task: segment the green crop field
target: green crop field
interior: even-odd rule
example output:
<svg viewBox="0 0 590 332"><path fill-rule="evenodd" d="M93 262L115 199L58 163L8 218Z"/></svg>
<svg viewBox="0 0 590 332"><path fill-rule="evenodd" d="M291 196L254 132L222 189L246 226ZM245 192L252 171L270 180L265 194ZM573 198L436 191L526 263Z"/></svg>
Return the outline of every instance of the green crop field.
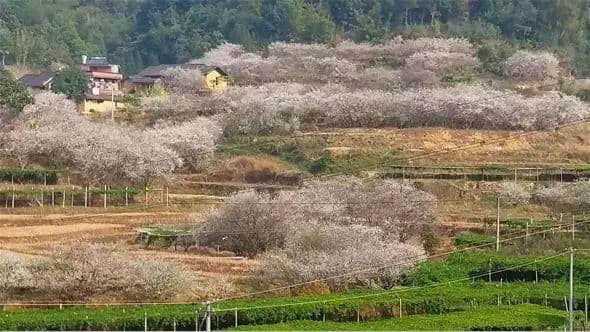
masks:
<svg viewBox="0 0 590 332"><path fill-rule="evenodd" d="M302 330L317 331L326 330L330 331L349 330L357 331L362 330L379 330L383 331L402 330L485 330L535 330L556 329L566 324L567 313L553 309L532 305L518 305L516 306L485 307L470 311L462 312L457 312L441 315L418 315L392 319L387 319L370 322L356 323L322 322L307 320L268 325L253 325L237 327L231 330L284 331Z"/></svg>

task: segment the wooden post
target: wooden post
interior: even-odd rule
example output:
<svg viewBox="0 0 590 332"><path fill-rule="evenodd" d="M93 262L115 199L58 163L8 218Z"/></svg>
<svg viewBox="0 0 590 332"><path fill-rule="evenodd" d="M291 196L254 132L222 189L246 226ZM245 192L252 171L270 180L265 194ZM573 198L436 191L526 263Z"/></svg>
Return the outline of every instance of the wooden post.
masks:
<svg viewBox="0 0 590 332"><path fill-rule="evenodd" d="M41 189L41 199L40 201L42 209L44 206L44 191L45 190Z"/></svg>
<svg viewBox="0 0 590 332"><path fill-rule="evenodd" d="M514 181L517 182L517 168L515 168L514 171Z"/></svg>
<svg viewBox="0 0 590 332"><path fill-rule="evenodd" d="M74 202L75 190L74 186L72 186L71 202L71 204L72 208L74 206Z"/></svg>
<svg viewBox="0 0 590 332"><path fill-rule="evenodd" d="M402 304L402 300L400 296L399 303L399 317L401 318L403 315Z"/></svg>
<svg viewBox="0 0 590 332"><path fill-rule="evenodd" d="M160 192L160 203L164 203L164 192L162 189Z"/></svg>
<svg viewBox="0 0 590 332"><path fill-rule="evenodd" d="M56 206L55 205L55 191L53 187L51 192L52 202L52 207Z"/></svg>
<svg viewBox="0 0 590 332"><path fill-rule="evenodd" d="M145 205L148 205L149 204L148 199L149 199L148 196L148 189L149 188L145 187Z"/></svg>
<svg viewBox="0 0 590 332"><path fill-rule="evenodd" d="M125 187L125 206L128 207L128 187Z"/></svg>
<svg viewBox="0 0 590 332"><path fill-rule="evenodd" d="M361 309L357 308L357 323L360 323L360 310Z"/></svg>
<svg viewBox="0 0 590 332"><path fill-rule="evenodd" d="M234 312L235 326L236 327L238 327L238 309L236 308Z"/></svg>
<svg viewBox="0 0 590 332"><path fill-rule="evenodd" d="M166 206L169 206L169 189L170 188L166 187Z"/></svg>
<svg viewBox="0 0 590 332"><path fill-rule="evenodd" d="M64 189L62 193L62 208L65 208L66 194L66 190Z"/></svg>
<svg viewBox="0 0 590 332"><path fill-rule="evenodd" d="M525 237L525 244L528 244L529 228L529 221L526 222Z"/></svg>
<svg viewBox="0 0 590 332"><path fill-rule="evenodd" d="M572 225L571 227L572 241L576 240L575 239L575 215L572 215Z"/></svg>
<svg viewBox="0 0 590 332"><path fill-rule="evenodd" d="M497 211L496 230L496 250L498 253L500 246L500 197L497 197Z"/></svg>
<svg viewBox="0 0 590 332"><path fill-rule="evenodd" d="M88 188L86 185L85 190L85 203L84 207L87 208L88 206Z"/></svg>
<svg viewBox="0 0 590 332"><path fill-rule="evenodd" d="M103 203L105 210L107 207L107 187L108 186L104 185L104 192L103 199Z"/></svg>
<svg viewBox="0 0 590 332"><path fill-rule="evenodd" d="M47 173L44 173L44 186L47 186Z"/></svg>
<svg viewBox="0 0 590 332"><path fill-rule="evenodd" d="M584 298L585 316L585 324L587 324L588 320L588 298L586 294Z"/></svg>
<svg viewBox="0 0 590 332"><path fill-rule="evenodd" d="M12 192L12 207L14 210L15 206L15 188L13 185Z"/></svg>

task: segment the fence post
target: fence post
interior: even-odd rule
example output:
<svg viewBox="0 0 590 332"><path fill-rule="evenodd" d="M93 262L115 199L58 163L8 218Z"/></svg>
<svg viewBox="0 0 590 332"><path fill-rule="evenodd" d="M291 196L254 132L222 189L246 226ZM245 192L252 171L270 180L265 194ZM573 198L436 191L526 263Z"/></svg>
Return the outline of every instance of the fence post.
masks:
<svg viewBox="0 0 590 332"><path fill-rule="evenodd" d="M497 211L496 230L496 250L498 253L500 246L500 197L497 197Z"/></svg>
<svg viewBox="0 0 590 332"><path fill-rule="evenodd" d="M13 185L12 192L12 207L14 210L15 206L15 188Z"/></svg>
<svg viewBox="0 0 590 332"><path fill-rule="evenodd" d="M571 229L572 237L572 241L576 240L575 239L575 215L572 214L572 224Z"/></svg>
<svg viewBox="0 0 590 332"><path fill-rule="evenodd" d="M71 204L72 208L74 205L74 200L75 192L75 188L76 187L72 186Z"/></svg>
<svg viewBox="0 0 590 332"><path fill-rule="evenodd" d="M55 205L55 191L53 187L51 192L52 200L52 207L56 206Z"/></svg>
<svg viewBox="0 0 590 332"><path fill-rule="evenodd" d="M64 189L62 193L62 208L65 208L66 194L66 190Z"/></svg>
<svg viewBox="0 0 590 332"><path fill-rule="evenodd" d="M400 296L399 303L399 317L401 318L403 316L402 303L402 299Z"/></svg>
<svg viewBox="0 0 590 332"><path fill-rule="evenodd" d="M85 200L84 207L87 208L88 206L88 186L86 186L85 189Z"/></svg>
<svg viewBox="0 0 590 332"><path fill-rule="evenodd" d="M357 308L357 323L360 323L360 310L361 309Z"/></svg>
<svg viewBox="0 0 590 332"><path fill-rule="evenodd" d="M548 305L548 296L546 292L545 294L545 307L549 306Z"/></svg>
<svg viewBox="0 0 590 332"><path fill-rule="evenodd" d="M44 208L44 191L45 190L41 189L41 199L40 203L42 208Z"/></svg>
<svg viewBox="0 0 590 332"><path fill-rule="evenodd" d="M526 222L525 237L525 244L528 244L529 228L529 221Z"/></svg>
<svg viewBox="0 0 590 332"><path fill-rule="evenodd" d="M147 332L148 330L147 315L146 311L145 313L144 311L144 332Z"/></svg>
<svg viewBox="0 0 590 332"><path fill-rule="evenodd" d="M166 187L166 206L169 206L169 189L170 188Z"/></svg>
<svg viewBox="0 0 590 332"><path fill-rule="evenodd" d="M148 205L149 204L148 201L149 200L148 195L148 189L149 188L145 187L145 205Z"/></svg>
<svg viewBox="0 0 590 332"><path fill-rule="evenodd" d="M107 207L107 187L108 186L104 185L104 192L103 199L103 203L105 210Z"/></svg>
<svg viewBox="0 0 590 332"><path fill-rule="evenodd" d="M125 187L125 206L128 207L128 187Z"/></svg>
<svg viewBox="0 0 590 332"><path fill-rule="evenodd" d="M588 320L588 299L586 294L584 298L585 316L585 324L587 324Z"/></svg>
<svg viewBox="0 0 590 332"><path fill-rule="evenodd" d="M236 308L234 312L235 326L236 327L238 327L238 309Z"/></svg>

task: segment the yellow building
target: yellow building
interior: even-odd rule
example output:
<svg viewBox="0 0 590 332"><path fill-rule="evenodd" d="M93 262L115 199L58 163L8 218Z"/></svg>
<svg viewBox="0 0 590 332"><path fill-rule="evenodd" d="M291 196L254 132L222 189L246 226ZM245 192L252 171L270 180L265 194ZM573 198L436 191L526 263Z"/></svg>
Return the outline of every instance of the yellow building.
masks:
<svg viewBox="0 0 590 332"><path fill-rule="evenodd" d="M135 90L143 90L151 88L160 83L165 71L171 68L181 68L187 70L191 70L198 69L203 76L203 92L214 93L219 93L224 91L228 87L229 77L225 71L218 67L214 66L209 66L202 64L180 64L176 65L161 65L148 67L136 75L129 78L127 90L131 92Z"/></svg>
<svg viewBox="0 0 590 332"><path fill-rule="evenodd" d="M105 113L109 113L113 111L117 112L118 111L125 110L126 107L124 102L122 96L115 96L114 101L112 96L108 95L97 95L87 94L85 98L81 104L81 109L82 113L88 114Z"/></svg>

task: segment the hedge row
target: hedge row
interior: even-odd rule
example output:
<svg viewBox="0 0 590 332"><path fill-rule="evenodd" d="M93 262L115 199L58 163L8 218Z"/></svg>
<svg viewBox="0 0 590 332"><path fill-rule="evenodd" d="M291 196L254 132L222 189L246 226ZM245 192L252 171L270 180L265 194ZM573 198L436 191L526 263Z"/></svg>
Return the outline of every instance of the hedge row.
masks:
<svg viewBox="0 0 590 332"><path fill-rule="evenodd" d="M523 281L565 281L569 275L569 257L561 256L548 260L540 261L534 264L528 264L536 258L529 256L508 256L500 254L485 252L466 252L450 255L445 262L439 262L425 261L416 268L407 273L404 280L404 285L417 286L469 277L487 280L489 271L509 270L491 275L491 279L495 281L503 280L504 282ZM576 258L574 264L574 272L576 276L576 282L590 285L590 258ZM538 256L539 261L546 256ZM513 268L511 267L525 265L521 267Z"/></svg>
<svg viewBox="0 0 590 332"><path fill-rule="evenodd" d="M389 331L414 331L418 330L433 331L447 330L480 331L519 331L555 329L565 325L567 321L567 316L565 312L533 305L519 305L517 306L485 307L463 312L456 312L443 315L420 315L391 319L380 320L371 322L356 323L321 322L308 320L304 321L292 321L284 323L269 325L248 325L230 329L234 330L281 331L320 331L324 330L331 331L341 331L345 330L358 331L370 331L374 330Z"/></svg>
<svg viewBox="0 0 590 332"><path fill-rule="evenodd" d="M52 170L43 170L21 169L0 169L0 182L12 182L21 184L25 183L30 184L45 184L52 185L57 184L58 180L58 175L56 171Z"/></svg>
<svg viewBox="0 0 590 332"><path fill-rule="evenodd" d="M481 246L489 244L494 244L496 241L494 237L488 235L482 234L464 233L457 236L454 241L456 246L460 247L464 247Z"/></svg>
<svg viewBox="0 0 590 332"><path fill-rule="evenodd" d="M525 283L503 284L479 282L446 284L442 286L416 289L324 295L222 302L214 307L213 328L227 328L235 325L235 308L238 308L238 325L263 324L272 324L286 321L303 320L326 320L349 322L357 321L357 313L364 321L390 317L398 317L400 310L399 304L402 299L402 315L437 314L470 310L481 305L513 304L532 303L559 309L564 309L564 297L569 291L567 283L541 283L537 284ZM175 321L177 329L194 329L196 313L202 311L202 305L171 305L163 306L91 308L43 309L0 313L0 330L143 330L144 315L148 316L148 329L172 329ZM574 293L578 296L575 300L577 308L583 308L585 294L590 294L590 287L577 285Z"/></svg>

